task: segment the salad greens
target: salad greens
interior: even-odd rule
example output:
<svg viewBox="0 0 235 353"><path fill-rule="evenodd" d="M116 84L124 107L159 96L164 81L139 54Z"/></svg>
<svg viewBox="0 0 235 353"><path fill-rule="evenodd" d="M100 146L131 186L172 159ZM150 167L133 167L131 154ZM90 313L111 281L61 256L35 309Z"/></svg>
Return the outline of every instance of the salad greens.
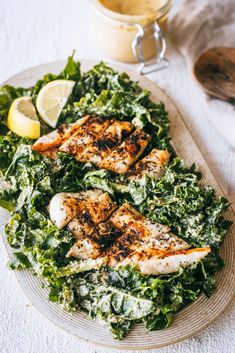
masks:
<svg viewBox="0 0 235 353"><path fill-rule="evenodd" d="M188 167L175 156L168 133L168 116L163 103L155 104L150 99L150 92L144 90L125 73L119 74L101 62L83 75L80 70L80 62L75 62L72 54L60 75L47 74L29 89L6 86L0 88L0 205L11 212L11 220L6 226L6 236L15 253L9 264L11 269L30 269L41 276L50 290L49 300L60 303L68 311L86 310L90 317L104 322L115 338L123 339L135 323L143 323L148 330L158 330L170 325L176 312L196 299L202 292L209 296L215 289L215 274L223 264L217 252L231 223L222 217L229 203L223 198L217 198L212 187L200 185L200 174L194 166ZM32 141L18 137L7 129L7 116L10 105L15 98L24 95L31 95L34 100L43 85L58 78L72 79L76 82L73 92L61 114L59 123L71 123L86 114L96 115L132 121L134 125L142 128L153 136L150 148L155 147L171 151L171 160L164 176L159 179L150 178L146 176L138 180L129 181L122 176L105 170L99 170L90 163L84 164L78 162L72 157L62 153L55 160L51 160L31 150ZM90 188L98 188L108 192L118 204L128 201L143 214L155 221L170 226L173 232L194 246L211 245L212 253L197 264L170 275L150 276L143 275L133 267L127 266L115 270L103 266L100 260L77 261L66 258L66 254L75 241L72 235L67 229L59 230L49 219L47 207L52 196L61 191L77 191ZM43 124L43 133L51 129Z"/></svg>

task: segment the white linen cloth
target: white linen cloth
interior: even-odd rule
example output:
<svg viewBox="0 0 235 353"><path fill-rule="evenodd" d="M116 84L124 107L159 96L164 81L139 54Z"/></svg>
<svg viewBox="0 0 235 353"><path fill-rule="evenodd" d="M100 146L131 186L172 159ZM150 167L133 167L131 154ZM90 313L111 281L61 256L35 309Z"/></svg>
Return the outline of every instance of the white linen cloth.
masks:
<svg viewBox="0 0 235 353"><path fill-rule="evenodd" d="M235 47L235 0L184 0L179 5L176 12L173 16L170 26L170 33L173 43L185 57L188 68L192 73L193 64L198 56L207 49L214 47ZM208 96L204 95L205 107L209 114L204 118L209 118L211 123L228 143L235 148L235 106L217 99L208 99Z"/></svg>

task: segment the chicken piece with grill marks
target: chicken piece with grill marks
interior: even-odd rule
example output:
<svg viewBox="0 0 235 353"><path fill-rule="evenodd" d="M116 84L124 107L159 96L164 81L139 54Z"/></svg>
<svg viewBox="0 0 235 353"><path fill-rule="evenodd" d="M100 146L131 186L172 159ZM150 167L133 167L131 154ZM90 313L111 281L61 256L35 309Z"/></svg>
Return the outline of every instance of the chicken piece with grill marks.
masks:
<svg viewBox="0 0 235 353"><path fill-rule="evenodd" d="M98 117L95 117L90 119L74 134L61 146L60 145L59 151L61 151L72 155L78 160L80 160L80 157L83 153L88 145L95 141L99 137L102 132L106 130L108 126L112 124L115 121L111 119L107 120L102 119Z"/></svg>
<svg viewBox="0 0 235 353"><path fill-rule="evenodd" d="M115 211L115 205L107 193L97 190L91 190L78 193L62 193L55 195L51 201L49 208L50 216L53 222L60 228L68 224L68 228L72 231L77 240L68 253L67 257L75 257L79 259L95 259L99 258L104 260L102 263L116 268L122 265L124 266L128 264L135 265L142 273L155 275L172 273L197 262L205 257L211 251L209 247L192 249L188 249L189 245L183 240L179 238L170 231L169 227L153 222L142 215L133 208L130 204L126 203Z"/></svg>
<svg viewBox="0 0 235 353"><path fill-rule="evenodd" d="M114 239L120 236L120 232L116 229L108 222L102 222L95 225L90 229L88 229L86 235L75 243L68 252L67 257L75 257L81 259L88 259L90 258L95 259L99 257L103 257L104 252L112 243Z"/></svg>
<svg viewBox="0 0 235 353"><path fill-rule="evenodd" d="M81 239L93 229L94 225L105 221L113 212L116 208L116 206L108 194L101 191L96 198L86 203L85 207L72 221L68 223L68 229L72 232L76 239Z"/></svg>
<svg viewBox="0 0 235 353"><path fill-rule="evenodd" d="M76 257L84 259L87 258L95 258L100 255L105 245L109 243L111 238L118 232L113 229L112 225L104 222L113 212L115 210L116 206L111 199L107 193L102 193L99 197L88 205L88 203L82 212L68 224L68 228L73 234L77 240L76 242L69 251L67 255L69 257Z"/></svg>
<svg viewBox="0 0 235 353"><path fill-rule="evenodd" d="M157 250L161 253L178 250L186 249L190 247L185 241L173 234L168 226L163 225L153 222L140 214L128 204L125 204L115 212L111 218L110 221L116 228L124 232L113 244L108 251L109 261L110 265L113 266L117 263L122 262L127 257L134 253L138 253L149 249L153 249Z"/></svg>
<svg viewBox="0 0 235 353"><path fill-rule="evenodd" d="M128 264L135 265L142 273L155 275L162 274L166 274L176 272L182 267L184 268L199 261L209 254L211 250L209 247L192 249L187 249L191 246L172 233L169 227L153 222L137 212L134 208L127 203L118 208L114 213L110 219L111 224L124 233L115 240L113 244L105 253L107 259L107 265L114 267L124 266Z"/></svg>
<svg viewBox="0 0 235 353"><path fill-rule="evenodd" d="M112 215L109 220L113 225L114 227L122 232L125 232L130 225L137 221L140 221L144 219L144 216L142 215L137 211L127 202L126 202L116 210Z"/></svg>
<svg viewBox="0 0 235 353"><path fill-rule="evenodd" d="M166 167L169 162L170 155L168 151L166 150L161 150L154 148L149 154L132 166L131 167L128 171L129 177L129 179L138 179L145 175L146 175L152 178L159 178L164 174L165 170Z"/></svg>
<svg viewBox="0 0 235 353"><path fill-rule="evenodd" d="M106 158L102 160L99 164L100 167L118 173L122 174L127 172L131 165L135 163L136 160L141 156L151 139L151 136L146 133L138 128L109 154Z"/></svg>
<svg viewBox="0 0 235 353"><path fill-rule="evenodd" d="M64 228L75 216L83 211L90 203L94 201L102 195L103 195L103 192L99 190L89 190L76 193L66 193L64 192L56 194L51 200L48 208L51 221L60 229Z"/></svg>
<svg viewBox="0 0 235 353"><path fill-rule="evenodd" d="M54 130L48 134L42 136L33 144L32 149L33 150L50 158L56 158L59 147L75 133L88 121L90 117L86 116L71 124L65 124L61 125L58 129Z"/></svg>
<svg viewBox="0 0 235 353"><path fill-rule="evenodd" d="M130 123L125 121L121 121L115 120L112 124L108 126L106 130L101 133L95 141L87 146L77 159L82 162L91 162L99 166L102 161L107 157L114 148L118 145L130 134L133 129L133 125Z"/></svg>
<svg viewBox="0 0 235 353"><path fill-rule="evenodd" d="M116 263L116 267L120 266L133 265L145 275L161 275L174 273L180 270L180 268L185 268L196 263L201 260L208 255L211 251L210 247L206 247L202 248L196 248L185 250L181 250L168 252L164 252L154 249L149 249L145 251L138 252L134 252L128 256L122 261L117 264Z"/></svg>

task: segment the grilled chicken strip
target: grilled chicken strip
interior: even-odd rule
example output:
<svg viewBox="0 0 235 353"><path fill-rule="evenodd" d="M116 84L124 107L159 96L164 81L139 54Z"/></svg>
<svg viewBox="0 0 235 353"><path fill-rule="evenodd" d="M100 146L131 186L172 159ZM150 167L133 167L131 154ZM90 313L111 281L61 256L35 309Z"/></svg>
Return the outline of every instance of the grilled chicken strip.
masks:
<svg viewBox="0 0 235 353"><path fill-rule="evenodd" d="M89 231L84 238L79 240L72 246L67 255L67 257L75 257L81 259L88 259L90 258L95 259L98 257L103 257L102 255L105 249L111 244L114 239L120 235L120 232L112 227L112 225L108 222L104 222L97 224ZM105 262L107 262L107 258L106 260Z"/></svg>
<svg viewBox="0 0 235 353"><path fill-rule="evenodd" d="M113 266L117 263L121 262L126 258L136 253L146 252L149 249L157 250L161 254L171 251L186 249L190 247L186 242L175 235L171 232L169 227L161 224L155 223L141 215L128 204L125 204L116 211L109 221L119 230L125 231L125 233L116 240L108 251L109 261L110 265Z"/></svg>
<svg viewBox="0 0 235 353"><path fill-rule="evenodd" d="M68 224L68 228L74 235L77 240L76 242L69 251L67 255L69 257L76 257L84 259L91 258L95 258L101 254L103 250L103 248L107 245L117 232L113 230L112 225L108 223L103 222L112 214L116 207L115 205L107 193L103 193L97 197L97 199L87 204L83 211L75 218Z"/></svg>
<svg viewBox="0 0 235 353"><path fill-rule="evenodd" d="M122 232L126 231L128 227L137 221L142 221L144 218L144 216L134 209L130 204L126 202L115 211L112 216L111 216L109 221L113 224L114 227Z"/></svg>
<svg viewBox="0 0 235 353"><path fill-rule="evenodd" d="M103 194L103 192L99 190L90 190L77 193L64 193L64 192L56 194L51 200L49 206L49 210L50 218L55 225L60 229L64 228L77 214L82 212L87 205L91 202L96 200L99 196Z"/></svg>
<svg viewBox="0 0 235 353"><path fill-rule="evenodd" d="M46 156L51 158L55 158L57 154L59 147L60 146L71 136L79 130L79 128L87 122L90 116L86 116L69 125L65 124L62 125L57 129L46 135L44 135L37 140L32 147L32 149Z"/></svg>
<svg viewBox="0 0 235 353"><path fill-rule="evenodd" d="M87 146L93 142L99 137L102 132L106 130L108 126L112 124L115 120L104 120L98 117L97 117L89 119L75 134L73 134L59 149L59 151L65 152L69 154L71 154L75 156L75 158L79 160L80 157L83 153Z"/></svg>
<svg viewBox="0 0 235 353"><path fill-rule="evenodd" d="M136 265L142 273L154 275L172 273L178 271L180 267L186 267L198 261L207 255L211 251L209 247L205 248L192 249L188 250L190 245L172 233L169 227L155 223L138 213L130 204L125 203L111 215L110 221L115 227L124 233L116 239L112 245L105 254L107 258L107 264L113 267L124 266L128 264Z"/></svg>
<svg viewBox="0 0 235 353"><path fill-rule="evenodd" d="M106 158L113 148L120 144L126 136L130 134L133 129L133 125L130 123L125 121L121 121L115 120L104 132L100 134L96 140L85 148L83 152L77 159L82 162L91 162L99 166L99 165L104 158Z"/></svg>
<svg viewBox="0 0 235 353"><path fill-rule="evenodd" d="M147 146L150 140L151 140L151 136L146 133L141 129L137 128L130 136L123 141L123 143L116 148L103 160L99 164L100 167L109 170L113 171L117 173L126 173L130 167L141 155Z"/></svg>
<svg viewBox="0 0 235 353"><path fill-rule="evenodd" d="M90 200L87 202L83 210L79 213L77 217L73 218L68 224L68 228L74 235L78 240L83 238L92 230L95 225L106 220L116 208L116 206L107 193L102 192L97 195L96 199Z"/></svg>
<svg viewBox="0 0 235 353"><path fill-rule="evenodd" d="M186 250L181 250L174 252L169 252L162 255L158 251L151 249L147 252L134 253L128 257L118 264L118 266L124 266L128 264L135 265L143 274L150 275L159 275L168 274L176 272L181 268L185 268L197 262L202 259L209 254L211 250L210 247L205 247L203 248L197 248Z"/></svg>
<svg viewBox="0 0 235 353"><path fill-rule="evenodd" d="M152 178L160 178L164 173L165 168L169 162L170 155L168 151L166 150L160 150L155 148L145 157L138 162L132 166L128 172L129 175L130 173L129 179L138 179L145 175L147 175Z"/></svg>

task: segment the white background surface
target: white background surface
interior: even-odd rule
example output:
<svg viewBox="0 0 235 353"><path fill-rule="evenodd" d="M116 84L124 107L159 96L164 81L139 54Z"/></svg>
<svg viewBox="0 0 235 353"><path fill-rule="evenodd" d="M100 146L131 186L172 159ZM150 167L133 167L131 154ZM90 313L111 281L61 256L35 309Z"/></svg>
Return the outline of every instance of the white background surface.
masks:
<svg viewBox="0 0 235 353"><path fill-rule="evenodd" d="M0 0L0 82L29 67L54 60L64 59L71 54L72 48L76 49L77 57L88 59L106 59L95 46L95 36L92 32L89 21L90 5L88 0L27 0ZM78 353L108 353L110 350L89 345L57 328L40 314L28 301L24 296L15 278L14 273L6 268L7 256L1 240L0 245L0 353ZM150 79L159 84L175 102L189 127L192 134L222 188L231 201L235 202L235 153L223 140L210 124L205 112L206 108L202 98L203 94L193 82L183 59L171 45L167 53L172 65L169 69L149 75ZM235 349L235 303L233 303L217 322L212 325L205 331L191 339L170 347L158 350L159 353L198 353L233 353Z"/></svg>

